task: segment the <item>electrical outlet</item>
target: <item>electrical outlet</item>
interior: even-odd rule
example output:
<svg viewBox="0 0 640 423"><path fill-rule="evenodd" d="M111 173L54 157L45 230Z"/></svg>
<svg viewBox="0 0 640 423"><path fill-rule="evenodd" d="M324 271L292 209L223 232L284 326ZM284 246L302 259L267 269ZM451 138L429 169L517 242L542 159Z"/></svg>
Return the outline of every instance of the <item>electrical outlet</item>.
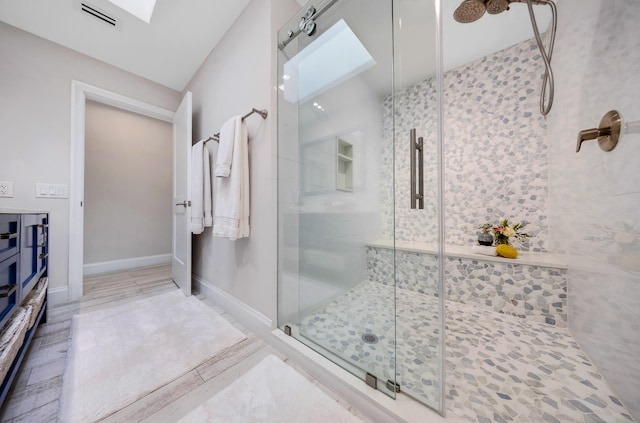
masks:
<svg viewBox="0 0 640 423"><path fill-rule="evenodd" d="M13 197L13 182L8 182L4 181L6 182L0 182L0 197Z"/></svg>

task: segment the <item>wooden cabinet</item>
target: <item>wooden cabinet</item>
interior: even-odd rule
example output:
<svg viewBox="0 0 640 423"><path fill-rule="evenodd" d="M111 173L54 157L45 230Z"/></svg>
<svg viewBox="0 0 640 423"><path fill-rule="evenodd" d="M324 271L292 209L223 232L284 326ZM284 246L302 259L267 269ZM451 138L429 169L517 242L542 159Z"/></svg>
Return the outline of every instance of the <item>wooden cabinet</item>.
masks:
<svg viewBox="0 0 640 423"><path fill-rule="evenodd" d="M48 261L48 214L44 213L19 212L11 213L0 211L0 383L0 405L3 403L40 322L46 321L47 293L48 281L47 275Z"/></svg>
<svg viewBox="0 0 640 423"><path fill-rule="evenodd" d="M20 223L18 215L6 215L0 214L0 262L14 255L18 252L19 240L19 233Z"/></svg>
<svg viewBox="0 0 640 423"><path fill-rule="evenodd" d="M47 244L48 228L48 220L46 214L29 214L22 216L21 232L20 259L20 301L22 301L45 272L48 258Z"/></svg>
<svg viewBox="0 0 640 423"><path fill-rule="evenodd" d="M10 215L0 215L0 327L3 327L10 317L19 300L19 260L20 230L20 216L16 214Z"/></svg>

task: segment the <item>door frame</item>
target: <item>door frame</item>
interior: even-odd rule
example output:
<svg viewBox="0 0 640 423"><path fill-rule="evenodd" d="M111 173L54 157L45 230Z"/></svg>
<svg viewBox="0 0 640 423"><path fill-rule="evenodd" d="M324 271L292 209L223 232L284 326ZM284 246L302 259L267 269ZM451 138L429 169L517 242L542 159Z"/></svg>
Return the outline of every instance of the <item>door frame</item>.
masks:
<svg viewBox="0 0 640 423"><path fill-rule="evenodd" d="M119 94L75 80L71 80L71 130L69 209L69 225L68 296L68 302L79 301L83 294L83 271L84 213L83 207L84 197L85 138L85 113L86 101L90 100L131 112L163 121L173 123L175 112Z"/></svg>

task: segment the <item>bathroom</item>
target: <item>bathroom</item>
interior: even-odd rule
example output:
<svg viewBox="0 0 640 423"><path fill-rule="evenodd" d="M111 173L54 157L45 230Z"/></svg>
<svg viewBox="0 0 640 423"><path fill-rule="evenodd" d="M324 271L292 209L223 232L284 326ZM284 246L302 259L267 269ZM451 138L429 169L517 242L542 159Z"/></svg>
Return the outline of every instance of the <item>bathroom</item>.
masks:
<svg viewBox="0 0 640 423"><path fill-rule="evenodd" d="M450 384L459 377L446 361L460 336L459 348L493 344L460 326L446 326L444 301L458 306L459 319L499 315L506 322L531 320L553 338L569 332L606 382L582 378L600 389L606 383L634 419L640 419L640 358L636 352L640 343L640 228L637 224L640 104L639 2L632 0L557 0L558 26L552 60L555 92L552 110L543 118L538 107L545 69L538 51L525 2L511 5L511 10L464 24L452 20L459 0L401 0L387 1L338 0L317 22L316 36L299 35L283 51L278 46L309 8L303 0L252 0L185 87L170 89L0 23L0 56L15 58L0 65L2 137L0 143L21 160L0 159L5 172L17 175L14 199L2 199L2 207L46 208L51 214L50 302L54 305L69 301L70 200L39 200L32 197L35 182L69 183L71 174L70 81L75 79L173 111L186 91L194 92L194 141L216 132L228 117L254 107L269 109L269 119L248 120L251 144L252 237L235 243L205 234L193 239L193 286L265 340L276 335L316 377L359 407L402 417L402 412L421 404L450 415L469 413L467 421L501 420L483 413L487 403L469 382L452 393ZM355 352L340 357L318 343L321 338L299 337L297 324L366 281L376 283L382 299L358 339L403 342L402 333L431 356L419 357L430 385L385 369L374 369L382 395L365 385L366 372L350 358ZM325 101L292 102L278 98L283 75L280 67L326 30L342 17L373 55L378 63L328 92ZM504 218L512 222L529 221L526 231L533 234L515 260L479 258L461 251L476 243L478 226ZM621 113L624 131L614 151L602 152L595 140L585 142L576 154L578 132L596 127L610 109ZM414 127L424 143L424 209L410 209L409 133ZM407 303L429 293L428 316L416 314L417 323L396 316L396 284ZM537 281L543 294L530 302L524 290L516 292L493 278L499 272ZM568 413L545 402L539 404L548 417L520 413L510 421L555 421ZM548 43L549 7L533 4L545 47ZM403 370L405 356L390 347L382 360ZM382 68L381 86L359 78ZM326 359L311 359L314 348L340 365L328 366ZM284 325L290 325L294 335L313 348L284 335ZM509 400L492 394L501 413ZM338 381L341 367L358 376ZM339 189L336 149L342 147ZM581 405L598 412L599 406L580 399ZM482 24L495 27L490 40L486 29L475 29ZM519 40L511 38L515 27L522 31ZM561 403L562 396L553 394L547 399ZM439 68L440 55L451 67ZM539 257L525 265L517 265L528 257ZM446 251L446 267L437 266ZM318 165L301 171L301 163ZM504 352L513 352L515 345L505 345ZM311 3L319 10L326 1ZM453 60L459 52L465 61Z"/></svg>
<svg viewBox="0 0 640 423"><path fill-rule="evenodd" d="M633 352L640 341L637 308L639 300L640 230L635 223L638 179L635 173L640 108L630 95L640 89L637 30L631 29L640 12L634 2L521 1L492 12L490 2L365 2L354 0L306 7L279 31L278 118L279 226L278 327L391 398L407 396L436 410L475 421L627 421L638 419L640 363ZM525 224L528 237L511 243L519 253L517 259L485 256L474 251L481 225L498 226L502 220ZM577 153L576 139L581 131L608 125L603 116L611 110L622 115L620 145L608 153L585 135ZM454 16L460 3L470 7L486 3L487 14L470 22ZM529 7L533 12L551 68L546 79L544 59L533 32ZM349 54L330 52L333 36ZM324 69L321 63L342 63L337 71ZM347 39L350 31L360 43Z"/></svg>

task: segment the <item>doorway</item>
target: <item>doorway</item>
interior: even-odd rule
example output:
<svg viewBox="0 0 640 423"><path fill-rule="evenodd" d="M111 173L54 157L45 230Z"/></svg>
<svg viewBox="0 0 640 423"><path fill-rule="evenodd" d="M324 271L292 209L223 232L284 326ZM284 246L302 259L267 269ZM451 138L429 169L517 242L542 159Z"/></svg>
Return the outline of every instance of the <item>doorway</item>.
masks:
<svg viewBox="0 0 640 423"><path fill-rule="evenodd" d="M92 101L166 122L173 123L174 112L145 103L137 100L77 81L72 81L71 118L71 169L70 192L69 263L69 285L68 298L70 302L79 300L83 294L84 233L84 209L85 169L85 127L86 105L87 100Z"/></svg>
<svg viewBox="0 0 640 423"><path fill-rule="evenodd" d="M171 210L168 206L171 200L172 178L172 126L168 123L93 101L87 101L85 111L85 135L84 252L83 274L86 276L153 265L171 263Z"/></svg>

